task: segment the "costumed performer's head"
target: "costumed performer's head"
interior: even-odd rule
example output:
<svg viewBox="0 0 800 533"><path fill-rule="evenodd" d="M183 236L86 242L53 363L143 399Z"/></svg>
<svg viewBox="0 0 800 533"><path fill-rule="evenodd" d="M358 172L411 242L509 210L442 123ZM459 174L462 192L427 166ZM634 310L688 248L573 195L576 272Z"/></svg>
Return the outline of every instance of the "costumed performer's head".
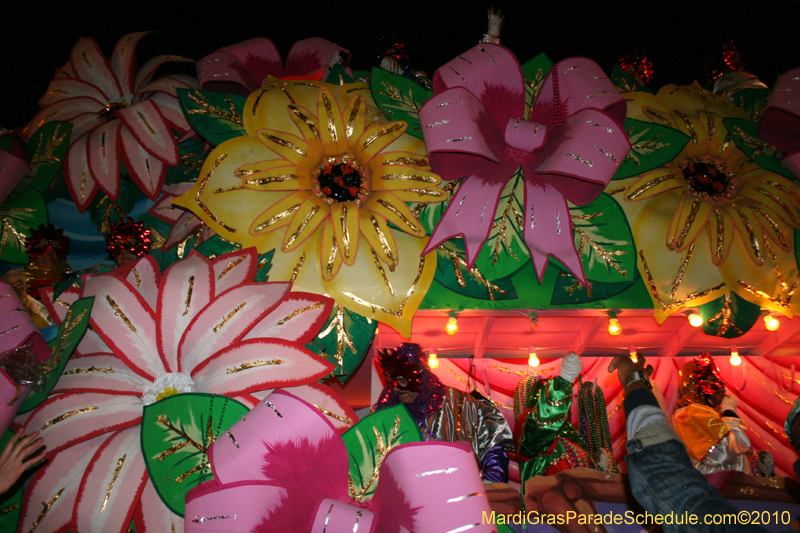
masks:
<svg viewBox="0 0 800 533"><path fill-rule="evenodd" d="M150 229L146 229L142 222L135 222L130 216L121 220L116 224L112 225L107 240L107 252L110 258L114 260L119 267L132 262L149 253L152 242Z"/></svg>
<svg viewBox="0 0 800 533"><path fill-rule="evenodd" d="M410 343L403 343L396 349L384 349L378 351L378 363L384 379L385 386L375 406L375 410L402 403L408 408L415 420L420 421L426 419L441 407L444 397L445 387L427 366L427 355L418 344Z"/></svg>
<svg viewBox="0 0 800 533"><path fill-rule="evenodd" d="M718 370L709 353L703 353L696 359L684 363L679 372L679 392L682 404L695 403L712 407L719 407L727 391Z"/></svg>
<svg viewBox="0 0 800 533"><path fill-rule="evenodd" d="M63 229L57 228L51 223L40 225L31 231L31 235L25 241L28 255L32 266L41 270L52 270L57 269L63 265L70 250L70 239L64 235Z"/></svg>

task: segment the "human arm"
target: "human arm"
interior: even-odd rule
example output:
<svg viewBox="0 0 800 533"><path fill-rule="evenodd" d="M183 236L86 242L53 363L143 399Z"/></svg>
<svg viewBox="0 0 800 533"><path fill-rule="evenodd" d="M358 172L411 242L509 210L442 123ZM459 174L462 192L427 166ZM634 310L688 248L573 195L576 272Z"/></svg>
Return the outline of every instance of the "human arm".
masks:
<svg viewBox="0 0 800 533"><path fill-rule="evenodd" d="M41 438L37 438L40 433L36 432L23 437L21 428L13 436L0 455L0 494L7 492L16 482L26 469L44 458L45 452Z"/></svg>

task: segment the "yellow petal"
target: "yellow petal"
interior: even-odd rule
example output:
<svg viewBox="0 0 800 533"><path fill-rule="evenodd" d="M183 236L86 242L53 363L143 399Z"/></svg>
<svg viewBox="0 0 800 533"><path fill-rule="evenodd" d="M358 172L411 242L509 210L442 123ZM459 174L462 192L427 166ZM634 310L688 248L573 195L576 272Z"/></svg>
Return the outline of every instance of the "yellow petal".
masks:
<svg viewBox="0 0 800 533"><path fill-rule="evenodd" d="M343 260L346 265L353 265L358 250L359 238L359 206L354 202L337 202L330 207L331 217L335 237Z"/></svg>
<svg viewBox="0 0 800 533"><path fill-rule="evenodd" d="M424 227L419 222L417 217L406 204L390 192L385 192L379 191L373 193L363 207L372 211L385 219L407 233L420 237L424 237L426 233Z"/></svg>
<svg viewBox="0 0 800 533"><path fill-rule="evenodd" d="M291 104L287 106L290 117L306 142L314 148L317 152L322 153L324 152L320 130L317 118L311 111L299 105Z"/></svg>
<svg viewBox="0 0 800 533"><path fill-rule="evenodd" d="M319 264L319 251L322 232L318 231L297 248L285 252L280 249L283 238L283 232L273 232L257 237L250 235L245 246L256 246L265 250L263 251L275 250L269 274L270 281L289 281L293 282L292 290L325 295L325 291L321 282Z"/></svg>
<svg viewBox="0 0 800 533"><path fill-rule="evenodd" d="M356 94L350 100L344 109L343 114L343 118L345 121L345 131L348 144L351 148L355 141L363 134L366 124L366 104L363 95Z"/></svg>
<svg viewBox="0 0 800 533"><path fill-rule="evenodd" d="M305 242L319 227L330 214L330 209L326 202L313 195L309 195L296 211L292 217L284 235L281 250L285 252L295 249Z"/></svg>
<svg viewBox="0 0 800 533"><path fill-rule="evenodd" d="M378 173L384 170L384 167L394 168L399 166L403 167L420 168L429 172L430 168L429 159L424 155L409 151L387 151L379 154L372 159L367 166L368 171L372 174Z"/></svg>
<svg viewBox="0 0 800 533"><path fill-rule="evenodd" d="M341 269L343 262L343 257L334 233L333 222L330 217L324 221L321 234L320 243L320 253L319 263L321 278L324 282L335 278Z"/></svg>
<svg viewBox="0 0 800 533"><path fill-rule="evenodd" d="M390 122L383 124L375 124L367 128L361 136L357 139L353 145L353 149L359 161L362 165L367 165L371 159L381 152L394 141L402 136L408 126L405 122Z"/></svg>
<svg viewBox="0 0 800 533"><path fill-rule="evenodd" d="M755 203L764 206L776 214L783 221L795 227L800 227L800 217L790 197L772 185L766 184L759 180L746 183L741 187L740 196L751 200Z"/></svg>
<svg viewBox="0 0 800 533"><path fill-rule="evenodd" d="M287 160L289 163L311 169L316 167L320 162L321 154L315 150L311 145L301 138L283 131L276 130L262 129L257 132L256 137L266 147Z"/></svg>
<svg viewBox="0 0 800 533"><path fill-rule="evenodd" d="M289 225L294 214L300 209L300 205L311 195L309 191L299 191L294 193L286 195L279 201L273 204L254 219L249 228L249 233L256 236L265 233L272 232L278 229Z"/></svg>
<svg viewBox="0 0 800 533"><path fill-rule="evenodd" d="M709 203L686 193L682 193L681 199L670 224L667 235L667 247L680 252L684 251L695 239L705 226L711 212L711 207Z"/></svg>
<svg viewBox="0 0 800 533"><path fill-rule="evenodd" d="M645 200L653 197L666 191L686 186L686 183L682 173L677 167L669 167L665 168L661 168L645 173L628 187L624 197L625 201L631 202Z"/></svg>
<svg viewBox="0 0 800 533"><path fill-rule="evenodd" d="M749 206L760 225L762 230L773 246L776 246L787 252L791 250L794 234L793 230L789 225L782 223L781 218L773 211L764 205L750 204Z"/></svg>
<svg viewBox="0 0 800 533"><path fill-rule="evenodd" d="M337 156L347 153L348 149L343 117L340 109L338 103L331 92L327 88L323 88L318 92L317 113L320 130L320 134L323 146L324 154L328 156Z"/></svg>
<svg viewBox="0 0 800 533"><path fill-rule="evenodd" d="M397 248L394 237L385 219L366 209L359 210L360 228L361 233L375 252L382 261L388 264L391 270L396 266L398 261Z"/></svg>
<svg viewBox="0 0 800 533"><path fill-rule="evenodd" d="M642 121L653 122L674 127L674 125L671 121L670 108L655 95L644 92L638 91L625 93L623 96L627 104L627 117Z"/></svg>
<svg viewBox="0 0 800 533"><path fill-rule="evenodd" d="M432 283L436 268L436 252L420 256L428 240L399 233L397 237L402 262L394 271L390 271L384 264L364 249L359 253L353 266L343 266L338 275L331 280L322 281L327 293L340 304L354 312L389 325L406 338L410 337L413 316Z"/></svg>
<svg viewBox="0 0 800 533"><path fill-rule="evenodd" d="M311 80L281 80L270 76L266 85L255 91L247 98L242 114L245 128L249 136L255 136L257 131L263 128L289 132L300 136L300 132L296 127L288 109L288 105L295 105L309 109L315 108L319 88L324 84Z"/></svg>
<svg viewBox="0 0 800 533"><path fill-rule="evenodd" d="M738 234L736 238L742 240L748 253L747 254L753 262L759 265L763 265L766 255L766 251L764 247L764 234L758 221L750 208L742 203L735 203L724 206L724 208L733 221L734 225ZM735 258L738 261L744 261L744 256Z"/></svg>
<svg viewBox="0 0 800 533"><path fill-rule="evenodd" d="M380 166L371 173L371 182L370 186L372 190L388 190L395 191L403 189L426 188L436 187L441 183L441 179L436 173L411 166L393 165L391 166Z"/></svg>
<svg viewBox="0 0 800 533"><path fill-rule="evenodd" d="M413 188L400 190L393 190L392 193L404 202L423 203L434 203L443 201L447 199L447 195L444 190L438 187L417 187Z"/></svg>
<svg viewBox="0 0 800 533"><path fill-rule="evenodd" d="M735 236L733 222L727 211L720 207L713 207L707 226L710 236L709 241L711 252L711 258L713 263L718 266L727 259L733 241Z"/></svg>
<svg viewBox="0 0 800 533"><path fill-rule="evenodd" d="M310 190L312 186L310 169L293 165L284 160L271 160L242 166L234 172L244 182L238 187L259 191L275 191Z"/></svg>

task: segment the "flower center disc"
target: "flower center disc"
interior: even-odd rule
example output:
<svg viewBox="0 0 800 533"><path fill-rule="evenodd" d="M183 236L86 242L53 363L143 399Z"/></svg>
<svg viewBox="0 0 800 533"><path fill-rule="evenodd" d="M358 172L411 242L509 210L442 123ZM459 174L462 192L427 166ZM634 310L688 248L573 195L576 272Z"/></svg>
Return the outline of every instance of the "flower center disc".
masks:
<svg viewBox="0 0 800 533"><path fill-rule="evenodd" d="M320 191L328 198L340 202L353 201L357 199L362 191L361 185L364 180L363 176L354 162L348 160L329 164L323 166L317 178Z"/></svg>
<svg viewBox="0 0 800 533"><path fill-rule="evenodd" d="M689 160L683 170L683 175L691 190L699 196L716 198L724 194L727 190L730 183L730 178L715 165L711 163Z"/></svg>
<svg viewBox="0 0 800 533"><path fill-rule="evenodd" d="M98 112L99 117L107 122L117 118L116 115L118 111L128 105L124 100L119 102L112 102L106 105L104 109Z"/></svg>

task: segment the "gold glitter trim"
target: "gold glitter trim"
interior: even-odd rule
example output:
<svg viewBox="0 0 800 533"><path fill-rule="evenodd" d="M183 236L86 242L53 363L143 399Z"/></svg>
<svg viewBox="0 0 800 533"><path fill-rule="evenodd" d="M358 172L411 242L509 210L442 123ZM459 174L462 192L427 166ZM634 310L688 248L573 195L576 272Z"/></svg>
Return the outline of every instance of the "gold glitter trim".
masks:
<svg viewBox="0 0 800 533"><path fill-rule="evenodd" d="M279 365L284 363L284 361L280 359L274 359L266 361L262 360L258 360L248 363L244 363L236 367L226 369L226 374L232 374L240 372L248 369L271 365Z"/></svg>
<svg viewBox="0 0 800 533"><path fill-rule="evenodd" d="M386 257L391 261L395 259L386 236L380 227L378 221L374 216L370 216L370 221L377 236Z"/></svg>
<svg viewBox="0 0 800 533"><path fill-rule="evenodd" d="M574 159L579 162L589 167L593 167L593 162L591 160L585 159L576 154L570 153L564 153L564 156Z"/></svg>
<svg viewBox="0 0 800 533"><path fill-rule="evenodd" d="M204 462L197 465L193 468L181 475L174 480L178 483L181 483L189 476L199 471L210 467L209 462Z"/></svg>
<svg viewBox="0 0 800 533"><path fill-rule="evenodd" d="M450 257L456 277L457 283L462 287L466 287L466 282L461 271L461 267L467 270L467 264L465 260L460 257L457 253L441 245L438 249L442 251ZM495 292L506 295L508 293L485 278L478 268L474 266L468 271L486 288L489 299L495 301Z"/></svg>
<svg viewBox="0 0 800 533"><path fill-rule="evenodd" d="M187 94L188 98L200 106L200 109L190 109L185 112L190 115L196 114L211 115L216 115L222 118L243 126L243 120L232 101L229 95L225 94L225 101L229 109L227 113L221 109L209 103L203 94L196 90Z"/></svg>
<svg viewBox="0 0 800 533"><path fill-rule="evenodd" d="M320 406L316 404L312 404L315 408L325 415L335 419L349 425L353 422L349 417L337 415L337 414L330 411L325 408Z"/></svg>
<svg viewBox="0 0 800 533"><path fill-rule="evenodd" d="M245 180L245 185L267 185L273 183L281 183L287 181L300 179L300 176L295 174L285 174L285 175L257 178L253 178Z"/></svg>
<svg viewBox="0 0 800 533"><path fill-rule="evenodd" d="M260 224L254 228L254 232L259 232L263 231L281 220L295 213L299 209L301 204L296 205L291 207L282 212L275 215L266 221Z"/></svg>
<svg viewBox="0 0 800 533"><path fill-rule="evenodd" d="M644 255L643 250L639 250L639 255L647 280L648 286L652 295L663 311L668 311L680 307L693 300L701 298L722 288L726 285L725 282L699 292L690 294L679 300L677 300L671 304L667 305L659 295L658 291Z"/></svg>
<svg viewBox="0 0 800 533"><path fill-rule="evenodd" d="M378 139L388 134L395 132L403 127L403 123L396 123L388 127L384 127L379 131L373 134L365 140L362 146L362 150L364 150L368 147L374 142Z"/></svg>
<svg viewBox="0 0 800 533"><path fill-rule="evenodd" d="M110 295L106 295L106 299L114 311L114 315L119 316L132 332L138 331L128 318L123 312L118 305L111 297Z"/></svg>
<svg viewBox="0 0 800 533"><path fill-rule="evenodd" d="M320 134L318 129L314 122L301 112L299 108L294 105L289 105L288 108L291 112L306 124L316 139L320 139Z"/></svg>
<svg viewBox="0 0 800 533"><path fill-rule="evenodd" d="M382 306L375 304L369 302L349 292L343 291L342 294L357 303L371 308L373 313L379 310L385 313L390 314L398 318L402 318L403 311L405 306L416 289L424 269L425 261L425 257L421 256L418 268L418 272L412 284L403 300L397 310L392 310Z"/></svg>
<svg viewBox="0 0 800 533"><path fill-rule="evenodd" d="M611 159L617 167L619 163L617 159L614 155L595 145L594 147L602 153L607 157Z"/></svg>
<svg viewBox="0 0 800 533"><path fill-rule="evenodd" d="M760 243L746 215L738 205L732 204L733 208L739 216L745 228L749 242L756 258L760 263L764 263L764 258Z"/></svg>
<svg viewBox="0 0 800 533"><path fill-rule="evenodd" d="M246 255L243 255L228 264L226 268L219 274L217 280L220 280L227 274L235 267L246 259Z"/></svg>
<svg viewBox="0 0 800 533"><path fill-rule="evenodd" d="M214 193L217 194L235 191L240 190L244 190L246 186L240 185L236 185L234 186L224 187L220 187L216 189L215 189Z"/></svg>
<svg viewBox="0 0 800 533"><path fill-rule="evenodd" d="M136 268L134 268L136 267L132 268L132 273L134 274L135 278L135 283L137 287L139 287L141 283L141 278Z"/></svg>
<svg viewBox="0 0 800 533"><path fill-rule="evenodd" d="M328 277L333 277L333 270L335 263L336 258L338 251L338 245L335 239L334 239L330 250L325 270Z"/></svg>
<svg viewBox="0 0 800 533"><path fill-rule="evenodd" d="M327 91L323 90L320 94L326 113L328 121L327 128L333 142L334 143L338 143L338 136L333 115L332 107L330 99L328 98Z"/></svg>
<svg viewBox="0 0 800 533"><path fill-rule="evenodd" d="M305 312L320 308L326 305L322 302L319 302L296 310L282 319L276 323L281 326L293 318Z"/></svg>
<svg viewBox="0 0 800 533"><path fill-rule="evenodd" d="M200 199L201 194L211 176L222 162L227 158L228 154L221 154L214 162L209 170L201 180L195 196L195 202L206 214L209 217L215 222L231 233L236 233L236 229L229 226L223 222L220 218L213 214L207 206Z"/></svg>
<svg viewBox="0 0 800 533"><path fill-rule="evenodd" d="M424 167L430 167L429 162L427 158L422 157L418 158L414 158L410 157L401 156L392 159L388 159L384 160L381 164L382 166L399 165L404 165Z"/></svg>
<svg viewBox="0 0 800 533"><path fill-rule="evenodd" d="M395 294L393 286L384 269L381 263L380 259L374 249L370 248L371 253L373 258L373 263L376 268L379 272L391 295L394 296Z"/></svg>
<svg viewBox="0 0 800 533"><path fill-rule="evenodd" d="M193 290L195 276L190 276L189 281L188 279L189 285L185 302L185 309L182 316L186 316L189 313Z"/></svg>
<svg viewBox="0 0 800 533"><path fill-rule="evenodd" d="M70 411L52 419L48 421L41 426L40 430L43 430L64 420L73 416L74 416L99 409L95 406L92 406L84 408Z"/></svg>
<svg viewBox="0 0 800 533"><path fill-rule="evenodd" d="M221 322L213 329L214 333L218 333L223 326L244 307L245 307L248 302L246 300L238 306L228 314L224 316Z"/></svg>
<svg viewBox="0 0 800 533"><path fill-rule="evenodd" d="M722 211L718 208L714 208L714 213L716 221L717 227L715 254L716 263L721 263L724 253L725 232L724 217Z"/></svg>
<svg viewBox="0 0 800 533"><path fill-rule="evenodd" d="M19 503L15 503L11 505L3 508L0 508L0 516L2 516L9 513L14 511L19 508Z"/></svg>
<svg viewBox="0 0 800 533"><path fill-rule="evenodd" d="M63 375L68 375L83 374L99 372L100 373L106 373L110 374L115 372L113 368L106 368L91 366L84 369L75 369L63 372L62 376Z"/></svg>
<svg viewBox="0 0 800 533"><path fill-rule="evenodd" d="M382 206L389 211L399 218L410 230L416 233L421 231L424 229L415 224L410 220L392 204L382 199L378 199L378 204Z"/></svg>
<svg viewBox="0 0 800 533"><path fill-rule="evenodd" d="M306 257L306 253L304 252L303 252L298 262L293 269L292 272L290 279L291 282L294 282L296 279L300 269L303 265L305 261Z"/></svg>
<svg viewBox="0 0 800 533"><path fill-rule="evenodd" d="M291 247L296 240L300 234L306 227L320 209L320 206L313 206L309 213L306 216L296 231L291 235L290 235L288 240L283 244L282 249L285 251L291 248Z"/></svg>
<svg viewBox="0 0 800 533"><path fill-rule="evenodd" d="M666 176L661 176L650 181L640 187L634 191L626 195L625 199L629 201L636 201L637 198L654 187L666 181L674 179L684 179L679 175L668 175Z"/></svg>
<svg viewBox="0 0 800 533"><path fill-rule="evenodd" d="M361 105L363 101L363 97L360 95L355 96L355 103L347 122L345 130L347 139L350 139L353 133L355 124L359 111Z"/></svg>
<svg viewBox="0 0 800 533"><path fill-rule="evenodd" d="M779 243L784 247L788 247L789 245L785 238L783 233L779 224L768 215L758 204L753 204L749 206L751 210L755 213L759 214L773 230L777 236Z"/></svg>
<svg viewBox="0 0 800 533"><path fill-rule="evenodd" d="M350 257L350 248L349 250L350 238L347 222L347 209L346 205L341 207L340 214L340 226L342 234L342 238L343 252L345 257Z"/></svg>
<svg viewBox="0 0 800 533"><path fill-rule="evenodd" d="M109 500L115 484L118 478L120 472L125 462L126 458L126 453L118 459L116 468L113 475L112 479L109 484L101 507L100 513L103 513L106 507Z"/></svg>
<svg viewBox="0 0 800 533"><path fill-rule="evenodd" d="M684 124L689 133L693 144L697 144L698 140L697 134L692 123L690 121L689 117L683 113L677 110L673 110L674 114L683 121Z"/></svg>
<svg viewBox="0 0 800 533"><path fill-rule="evenodd" d="M258 133L265 139L273 143L286 148L294 151L303 157L307 156L307 152L293 143L280 138L263 131Z"/></svg>
<svg viewBox="0 0 800 533"><path fill-rule="evenodd" d="M796 217L796 212L793 208L788 205L780 198L770 191L760 186L755 186L754 190L762 194L774 202L781 207L794 225L800 223Z"/></svg>
<svg viewBox="0 0 800 533"><path fill-rule="evenodd" d="M29 533L34 533L38 527L40 523L45 517L48 513L53 505L59 498L65 490L65 488L63 488L52 496L50 500L47 503L43 502L42 503L43 508L36 520L32 523L30 528Z"/></svg>
<svg viewBox="0 0 800 533"><path fill-rule="evenodd" d="M716 336L721 337L725 335L731 327L737 334L737 336L743 335L744 332L739 328L736 325L731 319L732 310L730 293L725 293L723 305L719 312L709 319L706 324L710 325L718 320L721 320Z"/></svg>
<svg viewBox="0 0 800 533"><path fill-rule="evenodd" d="M690 212L685 220L684 226L675 243L667 243L669 248L672 250L682 247L690 230L696 219L696 217L700 207L700 200L695 199L691 205ZM672 246L668 245L672 244Z"/></svg>
<svg viewBox="0 0 800 533"><path fill-rule="evenodd" d="M679 268L675 278L671 287L670 297L674 298L675 293L678 289L683 280L684 275L689 263L693 257L693 252L696 243L692 243L687 251L686 255Z"/></svg>
<svg viewBox="0 0 800 533"><path fill-rule="evenodd" d="M141 112L137 111L137 113L139 117L146 127L147 127L151 134L155 135L156 133L155 131L149 123Z"/></svg>
<svg viewBox="0 0 800 533"><path fill-rule="evenodd" d="M385 443L383 437L377 428L373 426L373 431L376 441L376 454L374 460L374 468L371 476L364 485L360 488L360 492L356 492L355 485L350 475L348 478L348 488L351 498L357 502L362 500L366 495L372 485L378 480L379 474L383 461L386 456L396 444L400 428L400 416L396 418L392 429L387 436Z"/></svg>
<svg viewBox="0 0 800 533"><path fill-rule="evenodd" d="M403 181L415 181L419 182L436 184L440 180L434 176L429 176L413 174L386 174L380 177L381 180L390 181L394 180Z"/></svg>
<svg viewBox="0 0 800 533"><path fill-rule="evenodd" d="M329 334L336 328L337 338L337 348L336 352L333 356L336 360L339 366L342 367L345 347L350 349L353 354L357 354L358 352L347 333L344 323L344 308L337 304L337 309L335 314L328 324L324 331L320 332L317 336L320 340Z"/></svg>

